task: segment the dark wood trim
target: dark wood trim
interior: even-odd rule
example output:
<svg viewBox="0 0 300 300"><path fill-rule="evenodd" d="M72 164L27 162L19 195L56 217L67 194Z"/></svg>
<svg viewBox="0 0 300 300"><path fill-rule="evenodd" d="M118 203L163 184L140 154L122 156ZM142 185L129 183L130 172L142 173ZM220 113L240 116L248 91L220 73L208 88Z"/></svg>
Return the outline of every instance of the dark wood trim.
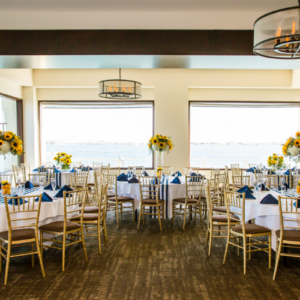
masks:
<svg viewBox="0 0 300 300"><path fill-rule="evenodd" d="M24 140L24 136L23 115L23 100L17 100L17 135L20 136L20 137L22 141ZM24 155L23 153L20 157L19 155L19 161L20 163L24 163ZM26 151L25 150L26 145L23 145L24 149L22 150Z"/></svg>
<svg viewBox="0 0 300 300"><path fill-rule="evenodd" d="M23 99L19 98L9 95L2 93L0 93L0 96L2 96L10 98L14 100L21 101L23 101Z"/></svg>
<svg viewBox="0 0 300 300"><path fill-rule="evenodd" d="M38 132L39 140L39 162L41 165L41 137L42 127L41 123L42 115L41 105L45 103L58 103L65 104L80 103L93 104L107 102L111 103L115 102L121 103L125 101L115 100L100 100L96 101L76 100L72 101L58 100L38 100L38 126L39 134ZM153 121L152 128L152 136L154 136L155 122L155 101L153 100L131 100L125 102L132 103L152 103L152 108L153 106L152 113L152 123ZM152 167L150 168L146 168L146 170L154 170L154 152L152 155ZM128 168L121 168L119 169L125 170Z"/></svg>
<svg viewBox="0 0 300 300"><path fill-rule="evenodd" d="M188 154L188 162L189 162L188 166L190 167L190 113L191 105L194 103L239 103L247 104L248 103L256 103L261 104L259 103L276 104L298 104L300 107L300 102L274 101L229 101L223 101L201 100L189 100L188 103L188 148L189 149ZM206 171L211 170L211 168L201 168L200 170ZM242 169L244 171L248 169ZM223 170L225 169L220 169Z"/></svg>
<svg viewBox="0 0 300 300"><path fill-rule="evenodd" d="M0 55L246 55L253 56L253 30L0 30L0 40L5 41L0 48Z"/></svg>

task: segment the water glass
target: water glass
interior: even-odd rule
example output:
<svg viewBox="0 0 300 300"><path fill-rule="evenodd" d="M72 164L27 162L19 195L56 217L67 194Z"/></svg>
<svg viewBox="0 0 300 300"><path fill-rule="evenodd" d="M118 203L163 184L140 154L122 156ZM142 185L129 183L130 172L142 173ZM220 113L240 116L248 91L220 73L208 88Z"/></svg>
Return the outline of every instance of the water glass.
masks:
<svg viewBox="0 0 300 300"><path fill-rule="evenodd" d="M282 185L281 188L281 194L283 197L286 193L286 186Z"/></svg>
<svg viewBox="0 0 300 300"><path fill-rule="evenodd" d="M263 183L259 182L257 184L257 190L258 196L259 196L262 189L262 184Z"/></svg>
<svg viewBox="0 0 300 300"><path fill-rule="evenodd" d="M56 179L55 178L51 178L51 186L53 191L55 192L56 186Z"/></svg>
<svg viewBox="0 0 300 300"><path fill-rule="evenodd" d="M284 186L285 182L285 178L283 176L281 179L281 185Z"/></svg>

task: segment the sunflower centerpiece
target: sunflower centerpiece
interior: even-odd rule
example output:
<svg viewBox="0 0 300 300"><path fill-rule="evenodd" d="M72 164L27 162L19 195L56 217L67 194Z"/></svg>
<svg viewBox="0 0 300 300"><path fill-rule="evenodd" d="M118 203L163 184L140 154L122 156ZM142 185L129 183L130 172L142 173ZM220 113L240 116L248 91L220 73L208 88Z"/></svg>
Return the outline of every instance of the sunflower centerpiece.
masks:
<svg viewBox="0 0 300 300"><path fill-rule="evenodd" d="M61 168L64 169L69 169L72 162L71 157L72 159L72 155L68 155L68 154L64 152L60 152L52 159L55 160L57 165L61 165Z"/></svg>
<svg viewBox="0 0 300 300"><path fill-rule="evenodd" d="M13 155L21 155L24 153L23 148L23 143L21 139L14 133L11 131L5 131L7 132L0 131L0 155L4 155L10 153Z"/></svg>
<svg viewBox="0 0 300 300"><path fill-rule="evenodd" d="M284 156L288 157L294 161L296 163L300 161L300 132L296 132L295 137L289 137L286 142L282 147L282 152Z"/></svg>
<svg viewBox="0 0 300 300"><path fill-rule="evenodd" d="M273 155L268 157L268 162L267 162L269 167L271 167L271 168L276 170L277 169L281 169L283 164L284 160L283 156L279 156L278 154L274 153L273 154Z"/></svg>
<svg viewBox="0 0 300 300"><path fill-rule="evenodd" d="M156 134L155 136L150 138L148 145L150 152L156 152L156 167L163 167L163 153L166 152L168 153L173 149L174 145L172 142L171 137L163 136L160 134Z"/></svg>

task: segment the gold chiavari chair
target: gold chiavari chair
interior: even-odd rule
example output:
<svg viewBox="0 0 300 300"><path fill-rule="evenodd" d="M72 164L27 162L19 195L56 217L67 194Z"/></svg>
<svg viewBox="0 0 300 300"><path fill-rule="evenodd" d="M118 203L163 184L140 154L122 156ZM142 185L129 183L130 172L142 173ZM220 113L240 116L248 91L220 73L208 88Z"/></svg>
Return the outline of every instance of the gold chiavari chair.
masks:
<svg viewBox="0 0 300 300"><path fill-rule="evenodd" d="M160 182L160 178L156 176L151 177L149 176L139 176L140 198L140 210L138 226L137 230L139 230L140 226L141 217L143 216L143 224L145 224L145 215L157 216L159 221L160 231L162 231L161 218L164 226L164 200L160 200L159 198Z"/></svg>
<svg viewBox="0 0 300 300"><path fill-rule="evenodd" d="M83 214L87 192L87 188L84 189L71 191L68 192L64 191L64 221L59 221L40 226L40 240L41 254L43 257L43 248L52 248L62 250L62 270L64 273L65 267L65 253L66 247L71 246L77 243L82 243L86 261L88 261L84 239L83 232ZM44 238L42 234L47 233L55 235L54 237L50 238ZM74 215L80 217L80 222L73 222ZM54 243L50 245L43 243L48 241ZM67 238L68 234L71 238ZM62 241L58 239L62 237Z"/></svg>
<svg viewBox="0 0 300 300"><path fill-rule="evenodd" d="M280 230L275 231L276 237L276 258L273 279L275 281L279 262L281 256L287 256L300 258L300 255L296 253L282 253L282 246L292 248L300 248L300 221L299 217L300 213L298 209L300 208L299 198L289 197L283 197L279 196L278 199L279 204L280 220Z"/></svg>
<svg viewBox="0 0 300 300"><path fill-rule="evenodd" d="M84 213L82 218L82 222L85 227L84 237L91 236L93 237L96 236L98 237L99 252L101 255L101 234L102 230L106 247L107 245L107 241L106 218L106 212L107 194L107 190L108 184L106 180L102 180L100 184L96 183L95 188L96 197L97 201L97 205L98 211L93 213ZM81 217L79 216L72 219L71 222L81 223ZM92 233L97 230L96 234ZM86 205L85 207L84 211L86 209Z"/></svg>
<svg viewBox="0 0 300 300"><path fill-rule="evenodd" d="M134 171L134 174L138 176L142 174L142 169L143 171L144 166L128 166L128 168L130 171Z"/></svg>
<svg viewBox="0 0 300 300"><path fill-rule="evenodd" d="M289 164L284 164L286 163L282 164L282 169L285 170L289 170L291 165Z"/></svg>
<svg viewBox="0 0 300 300"><path fill-rule="evenodd" d="M227 242L225 251L223 264L225 264L229 245L233 245L239 249L243 249L244 271L244 274L246 274L246 269L247 253L249 253L249 259L251 259L251 252L263 251L269 254L269 268L271 268L271 230L265 227L250 223L246 223L245 218L245 193L239 193L231 191L225 191L225 198L227 210L228 224ZM236 216L238 216L241 224L232 227L232 222L236 223ZM257 239L257 237L261 237L265 236L269 237L267 241ZM238 243L234 242L238 238Z"/></svg>
<svg viewBox="0 0 300 300"><path fill-rule="evenodd" d="M239 164L231 164L231 169L239 169Z"/></svg>
<svg viewBox="0 0 300 300"><path fill-rule="evenodd" d="M42 166L45 168L49 168L53 167L53 162L42 162Z"/></svg>
<svg viewBox="0 0 300 300"><path fill-rule="evenodd" d="M93 169L97 168L101 168L103 165L103 163L101 162L93 162Z"/></svg>
<svg viewBox="0 0 300 300"><path fill-rule="evenodd" d="M47 181L48 179L47 184L49 184L50 183L52 178L56 178L55 175L55 167L41 167L43 168L38 168L38 174L47 174Z"/></svg>
<svg viewBox="0 0 300 300"><path fill-rule="evenodd" d="M118 195L117 190L117 175L112 175L104 174L104 179L106 179L108 183L108 187L110 191L114 194L108 194L107 212L108 211L114 211L116 215L117 219L117 225L119 228L119 221L120 219L119 214L121 214L121 221L123 213L132 213L133 215L133 224L135 221L135 212L134 199L130 197L120 196ZM125 203L127 204L125 207Z"/></svg>
<svg viewBox="0 0 300 300"><path fill-rule="evenodd" d="M33 185L35 187L39 187L41 182L42 183L43 183L44 188L48 183L48 179L47 174L30 174L28 175L29 180Z"/></svg>
<svg viewBox="0 0 300 300"><path fill-rule="evenodd" d="M226 213L226 208L224 198L224 191L229 188L228 179L228 175L226 172L225 174L221 174L215 175L215 179L219 180L218 181L219 187L219 197L220 201L219 205L221 205L220 209L221 209L223 213Z"/></svg>
<svg viewBox="0 0 300 300"><path fill-rule="evenodd" d="M2 270L2 255L6 260L6 267L4 284L7 285L8 272L9 268L10 258L28 255L32 255L32 267L34 267L34 254L38 255L39 260L43 277L45 276L42 258L39 245L38 234L38 225L41 201L41 194L39 197L39 202L35 201L36 195L34 196L8 197L4 197L8 226L8 231L0 232L0 273ZM12 253L12 247L23 247L26 246L31 246L31 251L13 254ZM23 225L25 221L27 225ZM7 203L11 202L11 204Z"/></svg>
<svg viewBox="0 0 300 300"><path fill-rule="evenodd" d="M199 167L184 167L184 174L182 175L187 176L185 175L189 176L189 172L194 173L198 175L199 173Z"/></svg>
<svg viewBox="0 0 300 300"><path fill-rule="evenodd" d="M208 218L208 222L206 240L205 246L206 248L209 243L209 247L208 256L210 256L211 252L212 238L225 238L228 237L220 234L222 232L227 232L227 227L225 230L220 228L222 227L220 226L228 226L228 221L227 212L225 216L221 214L215 215L213 214L214 210L215 201L212 197L212 192L210 189L208 182L206 182L205 185L206 200L207 204ZM237 221L231 223L231 226L237 225L239 224L239 220L237 217ZM218 235L214 235L214 231L218 233ZM217 225L219 229L214 229Z"/></svg>
<svg viewBox="0 0 300 300"><path fill-rule="evenodd" d="M88 174L85 173L87 172L81 173L75 173L75 171L73 175L71 175L71 188L76 189L86 188L87 186Z"/></svg>
<svg viewBox="0 0 300 300"><path fill-rule="evenodd" d="M162 168L162 174L167 175L172 175L173 169L173 167L169 166L163 166L159 167L161 166L156 166L154 170L154 174L157 174L157 170L158 168Z"/></svg>
<svg viewBox="0 0 300 300"><path fill-rule="evenodd" d="M110 168L110 164L108 164L103 166L102 167L102 178L104 175L105 174L109 175Z"/></svg>
<svg viewBox="0 0 300 300"><path fill-rule="evenodd" d="M231 170L232 176L241 175L242 175L242 169L239 168L239 164L231 164Z"/></svg>
<svg viewBox="0 0 300 300"><path fill-rule="evenodd" d="M184 215L183 224L183 230L185 230L186 215L189 214L189 220L191 221L193 212L195 216L194 221L196 224L196 214L200 215L201 224L203 229L202 211L201 194L204 181L204 177L198 176L185 176L186 190L186 196L183 198L177 198L173 199L172 208L173 216L172 221L172 225L174 225L174 220L176 215ZM184 205L184 207L181 206Z"/></svg>
<svg viewBox="0 0 300 300"><path fill-rule="evenodd" d="M25 168L26 179L27 177L28 179L28 175L29 175L31 171L30 167L30 163L20 163L20 166Z"/></svg>
<svg viewBox="0 0 300 300"><path fill-rule="evenodd" d="M235 189L239 189L247 185L249 188L250 186L250 176L233 175L232 178L233 186Z"/></svg>
<svg viewBox="0 0 300 300"><path fill-rule="evenodd" d="M16 187L18 183L23 184L26 182L26 176L25 167L21 166L14 165L12 166L14 179L15 185Z"/></svg>
<svg viewBox="0 0 300 300"><path fill-rule="evenodd" d="M215 169L211 168L211 170L210 179L214 179L215 177L215 175L219 175L220 173L220 169Z"/></svg>
<svg viewBox="0 0 300 300"><path fill-rule="evenodd" d="M120 175L120 167L112 167L111 169L110 167L109 174L110 175Z"/></svg>
<svg viewBox="0 0 300 300"><path fill-rule="evenodd" d="M268 188L272 188L277 189L282 185L281 183L281 179L284 179L286 184L288 181L288 175L267 175L268 181Z"/></svg>
<svg viewBox="0 0 300 300"><path fill-rule="evenodd" d="M291 173L289 176L290 188L296 189L297 186L300 180L300 174L295 174L291 175Z"/></svg>
<svg viewBox="0 0 300 300"><path fill-rule="evenodd" d="M256 180L261 179L263 179L267 177L268 170L267 172L267 170L258 169L254 169L254 173L255 177Z"/></svg>
<svg viewBox="0 0 300 300"><path fill-rule="evenodd" d="M260 170L262 168L262 164L260 163L261 164L255 163L249 163L249 168L257 168L258 165Z"/></svg>
<svg viewBox="0 0 300 300"><path fill-rule="evenodd" d="M75 167L79 168L82 164L81 161L72 161L72 166Z"/></svg>

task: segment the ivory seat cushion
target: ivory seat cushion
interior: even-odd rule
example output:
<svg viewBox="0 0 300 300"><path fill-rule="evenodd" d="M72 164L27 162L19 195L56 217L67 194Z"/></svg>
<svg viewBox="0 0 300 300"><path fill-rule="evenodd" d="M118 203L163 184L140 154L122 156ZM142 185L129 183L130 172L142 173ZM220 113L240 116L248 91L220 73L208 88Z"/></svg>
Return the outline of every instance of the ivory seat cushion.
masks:
<svg viewBox="0 0 300 300"><path fill-rule="evenodd" d="M35 238L35 230L33 229L15 229L17 230L12 230L12 241L17 241L22 240L31 239ZM0 237L5 240L8 240L8 231L2 231L4 232L0 232Z"/></svg>
<svg viewBox="0 0 300 300"><path fill-rule="evenodd" d="M63 232L64 225L64 221L57 221L59 222L55 222L40 226L39 229L41 230L45 230L57 232ZM67 222L66 230L69 231L77 229L81 228L80 227L80 225L76 223L68 221Z"/></svg>
<svg viewBox="0 0 300 300"><path fill-rule="evenodd" d="M214 207L212 210L216 212L220 212L225 213L227 212L227 210L225 206L221 206L219 207Z"/></svg>
<svg viewBox="0 0 300 300"><path fill-rule="evenodd" d="M133 201L134 199L130 197L120 196L117 197L118 201L119 202ZM109 197L108 200L110 201L114 201L114 202L116 201L116 197L115 196L113 197Z"/></svg>
<svg viewBox="0 0 300 300"><path fill-rule="evenodd" d="M253 224L245 224L245 233L248 234L253 234L270 233L271 231L271 230L265 227L259 225ZM242 225L239 225L232 227L232 230L238 233L242 233Z"/></svg>
<svg viewBox="0 0 300 300"><path fill-rule="evenodd" d="M141 203L146 204L153 205L157 205L156 199L143 199L143 202ZM159 205L160 205L164 204L164 200L159 200L158 203L159 201Z"/></svg>

